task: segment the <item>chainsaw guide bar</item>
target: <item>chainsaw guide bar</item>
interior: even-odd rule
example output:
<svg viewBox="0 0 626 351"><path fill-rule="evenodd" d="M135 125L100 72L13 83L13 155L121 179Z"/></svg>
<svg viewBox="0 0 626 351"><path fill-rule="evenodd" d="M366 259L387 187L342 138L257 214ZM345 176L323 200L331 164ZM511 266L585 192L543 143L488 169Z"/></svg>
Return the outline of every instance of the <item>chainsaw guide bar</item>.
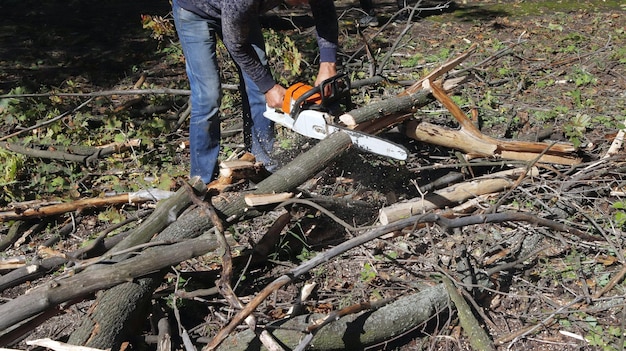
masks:
<svg viewBox="0 0 626 351"><path fill-rule="evenodd" d="M310 138L323 139L332 133L340 131L349 135L353 144L364 151L400 160L406 160L409 152L402 146L384 139L365 133L353 130L333 124L330 111L343 102L346 108L351 108L350 93L349 95L350 84L345 74L340 74L325 81L317 87L306 86L302 83L298 83L289 88L285 97L282 110L267 106L264 116L278 124Z"/></svg>

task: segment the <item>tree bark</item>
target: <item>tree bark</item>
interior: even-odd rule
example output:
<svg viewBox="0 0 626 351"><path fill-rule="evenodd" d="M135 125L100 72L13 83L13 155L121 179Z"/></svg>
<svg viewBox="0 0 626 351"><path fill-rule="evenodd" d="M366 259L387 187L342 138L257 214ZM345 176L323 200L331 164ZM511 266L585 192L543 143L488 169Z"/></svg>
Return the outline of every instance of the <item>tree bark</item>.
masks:
<svg viewBox="0 0 626 351"><path fill-rule="evenodd" d="M70 338L70 342L96 348L107 349L105 348L118 349L121 342L132 330L133 312L141 312L141 310L130 310L128 306L140 306L149 301L151 294L161 281L162 274L155 274L151 277L139 279L138 281L121 284L100 294L88 316ZM352 144L349 135L342 133L334 133L262 182L258 183L254 194L288 191L295 188L310 178L327 164L346 150ZM154 240L163 241L182 240L198 236L212 228L213 224L203 209L196 206L178 220L163 230ZM241 219L255 216L261 213L248 207L245 203L245 194L239 194L233 199L221 202L215 201L215 207L220 216L232 223ZM156 232L137 233L118 245L113 250L119 251L147 241ZM117 299L117 295L126 297ZM111 338L112 332L117 338ZM103 334L96 338L95 334Z"/></svg>
<svg viewBox="0 0 626 351"><path fill-rule="evenodd" d="M458 203L477 196L492 193L499 192L508 187L510 187L516 182L505 177L517 177L525 171L524 169L511 170L499 172L489 175L487 179L483 178L474 179L468 182L453 185L426 195L424 198L417 198L385 207L380 210L379 218L380 222L384 225L415 215L446 206L451 204ZM534 176L538 175L538 170L534 167L528 174Z"/></svg>
<svg viewBox="0 0 626 351"><path fill-rule="evenodd" d="M135 277L153 273L183 260L203 254L208 250L207 245L199 245L195 239L190 242L196 244L188 249L184 256L172 256L171 248L154 248L146 251L152 253L162 251L161 259L139 261L135 256L109 267L119 267L119 272L102 271L100 268L55 281L50 284L35 289L20 297L0 306L0 330L5 330L25 319L40 313L59 304L95 291L131 280ZM189 193L184 204L169 203L170 198L160 205L161 210L150 216L139 229L116 246L113 250L119 252L149 241L158 233L157 240L179 240L200 235L214 226L202 208L196 207L186 212L180 220L176 220L178 215L189 206ZM290 191L305 182L351 146L351 140L347 134L339 132L332 134L279 170L271 176L257 184L255 194ZM214 201L215 209L224 221L232 223L259 215L262 209L251 208L246 205L243 193L225 202ZM126 284L114 293L111 298L107 298L108 291L101 294L92 314L98 313L97 309L103 308L101 301L107 300L114 304L121 304L115 298L116 294L146 298L151 294L145 293L134 293L125 289L133 290L140 286L146 287L149 293L154 282L145 281L140 284ZM415 107L423 106L432 101L432 97L422 93L401 99L408 105ZM115 340L108 340L105 345L88 345L93 347L104 348L113 347ZM127 299L122 304L141 304L139 300ZM117 329L116 325L98 325L98 328ZM92 326L86 326L91 332L100 333ZM128 274L129 270L136 271L142 272L137 275ZM99 274L94 282L95 272L108 272L103 275ZM125 322L118 319L109 321L115 324ZM115 309L107 305L110 314L114 314ZM160 280L160 276L156 273L154 278L141 278ZM124 310L126 306L120 306L119 311ZM162 226L169 225L164 231Z"/></svg>
<svg viewBox="0 0 626 351"><path fill-rule="evenodd" d="M157 202L172 195L172 192L155 189L149 189L131 193L126 193L107 197L82 199L71 202L48 205L39 207L39 206L18 210L4 211L0 212L0 222L4 222L12 220L31 218L38 218L56 215L81 209L87 208L100 207L118 204L131 203L141 203L151 201Z"/></svg>
<svg viewBox="0 0 626 351"><path fill-rule="evenodd" d="M152 274L156 279L144 278L114 286L98 297L91 307L87 318L83 318L80 325L71 335L67 343L74 345L83 345L98 349L104 349L97 345L111 345L106 348L119 349L129 335L139 335L144 321L143 317L149 312L150 302L153 291L159 286L162 276L159 272Z"/></svg>
<svg viewBox="0 0 626 351"><path fill-rule="evenodd" d="M418 293L402 297L378 309L345 316L319 329L311 342L309 350L357 350L383 342L412 330L428 321L439 312L444 311L449 302L449 298L444 285L440 284L425 289ZM327 316L319 314L297 316L285 321L280 321L266 327L279 342L291 349L295 348L306 334L302 332L315 321ZM217 350L226 351L249 350L260 350L260 343L253 332L249 329L242 332L232 335L223 342Z"/></svg>
<svg viewBox="0 0 626 351"><path fill-rule="evenodd" d="M434 83L430 87L435 98L445 106L459 123L461 129L455 130L426 123L408 122L406 135L420 141L462 150L472 157L499 157L509 159L531 161L537 159L537 161L570 165L578 164L582 161L573 154L577 150L570 144L564 144L516 141L496 139L483 134L479 131L460 108L446 95L445 90Z"/></svg>

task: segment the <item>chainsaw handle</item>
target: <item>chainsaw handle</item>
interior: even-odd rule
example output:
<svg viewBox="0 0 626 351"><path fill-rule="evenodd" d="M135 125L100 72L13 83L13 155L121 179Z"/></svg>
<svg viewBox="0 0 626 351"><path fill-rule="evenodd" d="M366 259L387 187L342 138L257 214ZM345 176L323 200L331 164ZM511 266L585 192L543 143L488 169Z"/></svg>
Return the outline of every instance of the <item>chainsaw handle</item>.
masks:
<svg viewBox="0 0 626 351"><path fill-rule="evenodd" d="M292 118L296 119L308 99L315 94L319 94L321 101L317 106L324 108L328 108L331 103L339 102L343 99L347 108L351 108L350 83L346 73L340 73L323 81L317 86L316 86L299 96L293 106L290 113ZM325 95L326 87L329 87L330 93L328 96Z"/></svg>
<svg viewBox="0 0 626 351"><path fill-rule="evenodd" d="M291 108L290 114L293 119L296 120L301 111L307 99L308 99L312 96L317 93L321 95L321 101L320 105L324 104L324 99L323 94L320 93L320 86L317 86L310 89L297 98L297 99Z"/></svg>

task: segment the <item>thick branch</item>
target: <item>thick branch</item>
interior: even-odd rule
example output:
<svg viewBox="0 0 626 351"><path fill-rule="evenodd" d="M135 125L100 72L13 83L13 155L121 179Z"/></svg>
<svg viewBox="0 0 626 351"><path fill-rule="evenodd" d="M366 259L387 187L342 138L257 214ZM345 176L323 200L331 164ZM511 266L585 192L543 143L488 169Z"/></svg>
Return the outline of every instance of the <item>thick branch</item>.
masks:
<svg viewBox="0 0 626 351"><path fill-rule="evenodd" d="M447 108L459 123L460 129L456 130L427 123L419 123L413 120L407 124L407 136L420 141L462 150L471 157L498 157L510 159L530 161L538 157L538 161L571 165L580 163L581 159L574 157L575 148L569 144L554 144L535 142L513 141L496 139L483 134L478 130L458 106L446 95L445 91L436 84L431 84L431 88L434 96Z"/></svg>
<svg viewBox="0 0 626 351"><path fill-rule="evenodd" d="M136 139L123 143L116 143L100 147L90 148L92 153L85 153L86 148L83 147L78 153L72 153L73 148L65 148L65 150L58 150L53 147L46 150L44 150L32 147L28 147L13 143L5 143L3 147L11 151L32 157L48 159L52 159L66 161L86 164L108 155L115 153L122 152L130 148L137 147L139 146L140 140Z"/></svg>
<svg viewBox="0 0 626 351"><path fill-rule="evenodd" d="M464 299L452 282L445 276L443 280L447 291L456 308L460 323L468 336L473 349L486 351L495 350L493 343L474 315L468 303Z"/></svg>
<svg viewBox="0 0 626 351"><path fill-rule="evenodd" d="M173 196L160 202L153 214L139 226L133 230L128 237L115 247L117 252L147 241L176 219L180 213L188 207L191 202L187 190L181 189ZM56 299L46 297L47 293L41 291L47 291L47 286L35 289L21 297L31 302L25 303L24 307L15 304L13 308L10 307L14 300L0 306L0 310L7 307L11 313L0 313L0 330L4 330L8 328L12 325L42 312L46 309L56 306L59 302L65 302L76 297L84 295L95 291L88 287L85 292L78 287L91 286L92 284L84 283L76 283L75 287L77 295L70 294L66 297L59 295ZM196 179L195 188L206 190L204 183ZM109 282L101 282L105 288L117 284L121 282L114 279L113 283ZM89 279L91 275L78 274L71 278L82 277ZM150 271L152 272L162 269L158 265ZM58 285L54 281L51 286ZM32 292L35 297L30 297Z"/></svg>
<svg viewBox="0 0 626 351"><path fill-rule="evenodd" d="M514 181L509 177L516 177L525 172L525 169L517 169L513 170L498 172L487 177L489 178L478 178L471 181L453 185L426 195L424 198L417 198L385 207L380 210L379 220L384 225L413 215L417 215L423 213L452 204L459 203L474 197L486 194L499 192L514 185ZM538 174L538 170L534 167L528 175L535 176Z"/></svg>
<svg viewBox="0 0 626 351"><path fill-rule="evenodd" d="M29 218L38 218L57 215L81 209L108 206L117 204L132 203L141 203L151 201L157 202L171 196L172 192L155 189L149 189L136 192L116 195L107 197L97 198L82 199L71 202L55 204L39 207L36 206L24 209L16 209L8 211L4 211L0 212L0 222Z"/></svg>
<svg viewBox="0 0 626 351"><path fill-rule="evenodd" d="M394 336L403 334L425 323L445 309L450 301L443 285L439 284L414 294L402 297L378 309L344 316L320 329L313 338L308 350L356 350L388 340ZM319 314L297 316L288 320L275 323L266 327L278 341L290 349L294 349L305 335L305 331L311 322L326 317ZM219 349L223 351L252 350L257 342L254 333L247 330L226 339Z"/></svg>
<svg viewBox="0 0 626 351"><path fill-rule="evenodd" d="M8 302L0 306L0 330L5 331L24 320L62 303L83 297L98 290L105 289L127 281L131 281L135 278L147 275L189 259L202 255L219 247L211 234L201 237L176 244L170 245L165 249L158 247L148 249L142 254L113 265L105 265L61 279L56 279Z"/></svg>
<svg viewBox="0 0 626 351"><path fill-rule="evenodd" d="M359 124L378 118L407 111L424 106L432 101L432 97L429 91L422 88L422 85L425 80L436 80L457 66L470 56L478 46L474 45L464 53L448 61L408 88L394 98L379 101L348 112L340 117L340 121L349 127L353 127Z"/></svg>

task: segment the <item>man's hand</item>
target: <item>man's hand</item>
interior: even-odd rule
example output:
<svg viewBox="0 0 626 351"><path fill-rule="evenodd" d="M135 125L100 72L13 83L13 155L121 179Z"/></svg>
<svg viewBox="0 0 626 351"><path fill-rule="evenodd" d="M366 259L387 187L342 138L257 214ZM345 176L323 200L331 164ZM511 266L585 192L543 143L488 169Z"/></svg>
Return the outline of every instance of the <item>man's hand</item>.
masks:
<svg viewBox="0 0 626 351"><path fill-rule="evenodd" d="M333 62L321 62L320 65L319 70L316 81L315 82L315 86L317 86L323 82L323 81L336 75L337 73L336 68L336 64Z"/></svg>
<svg viewBox="0 0 626 351"><path fill-rule="evenodd" d="M280 84L275 84L272 88L265 93L265 97L267 105L273 108L282 108L283 101L285 97L286 89L279 85Z"/></svg>

